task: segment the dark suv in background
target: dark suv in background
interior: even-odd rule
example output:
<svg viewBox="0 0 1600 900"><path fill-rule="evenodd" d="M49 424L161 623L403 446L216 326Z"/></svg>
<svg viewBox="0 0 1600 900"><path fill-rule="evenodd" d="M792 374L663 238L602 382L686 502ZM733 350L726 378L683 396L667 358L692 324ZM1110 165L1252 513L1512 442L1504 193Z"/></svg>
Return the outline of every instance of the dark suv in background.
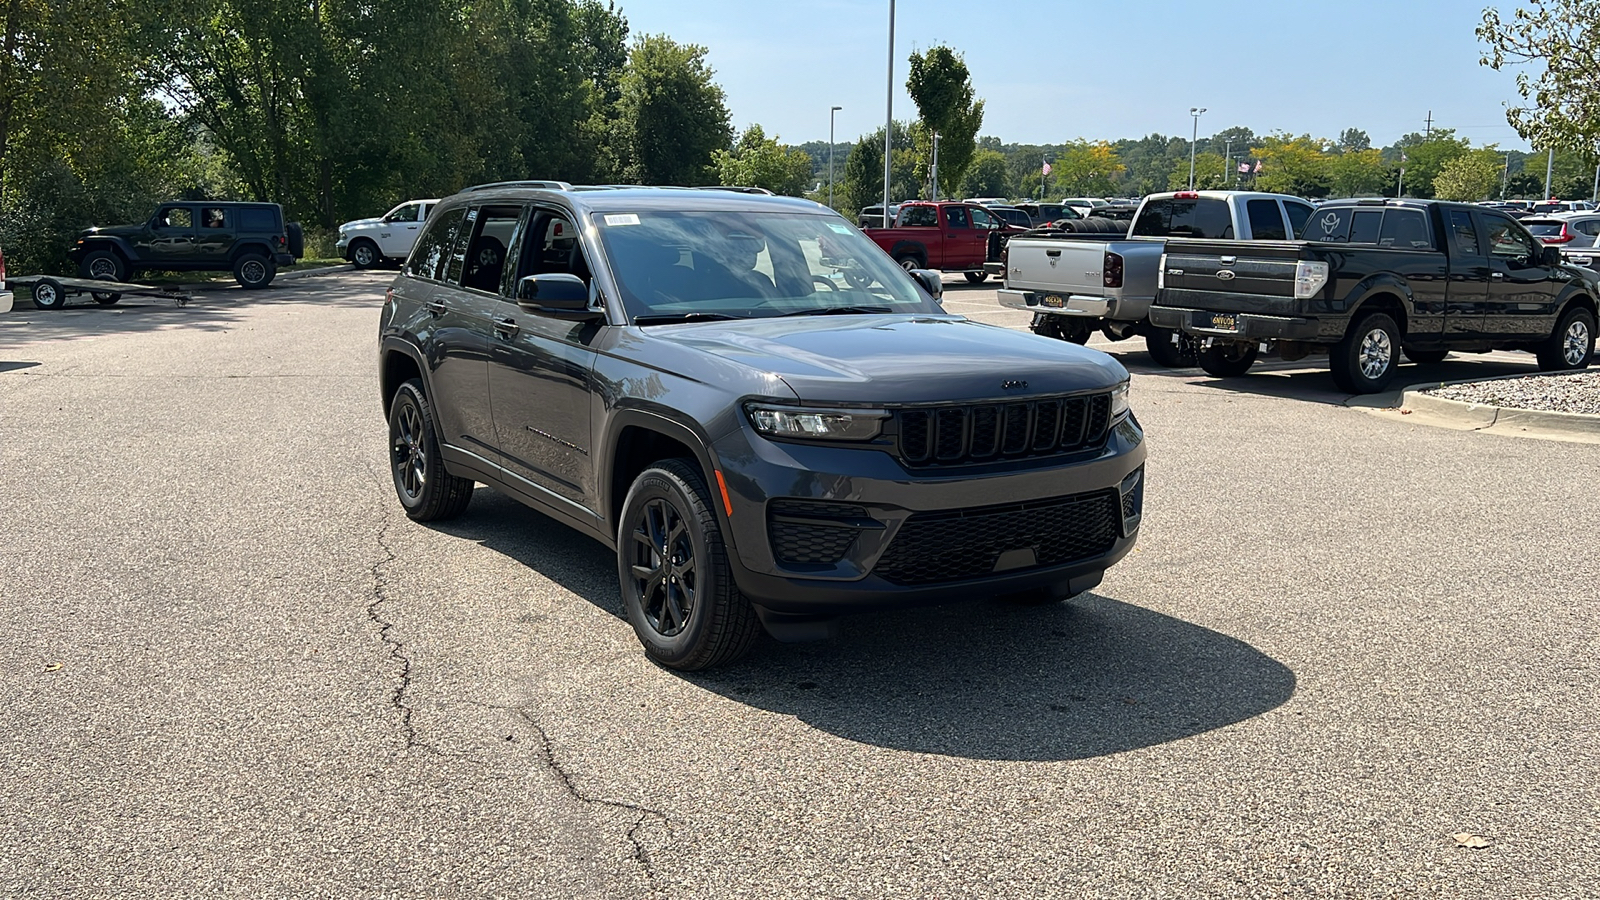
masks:
<svg viewBox="0 0 1600 900"><path fill-rule="evenodd" d="M462 514L477 482L486 483L614 548L626 614L651 658L687 671L731 660L746 651L762 624L781 640L823 636L834 616L854 610L959 601L1006 593L1052 601L1090 590L1134 545L1142 513L1144 436L1128 407L1128 373L1100 352L943 313L937 273L903 270L851 224L816 203L785 198L677 190L546 190L490 186L442 200L386 298L379 329L381 400L390 425L390 464L399 500L410 518L429 522Z"/></svg>
<svg viewBox="0 0 1600 900"><path fill-rule="evenodd" d="M163 204L142 224L90 228L84 231L69 253L83 277L122 282L141 271L231 271L240 285L251 289L267 287L273 280L279 265L290 265L304 253L302 229L298 223L286 223L279 204L211 201L179 201Z"/></svg>

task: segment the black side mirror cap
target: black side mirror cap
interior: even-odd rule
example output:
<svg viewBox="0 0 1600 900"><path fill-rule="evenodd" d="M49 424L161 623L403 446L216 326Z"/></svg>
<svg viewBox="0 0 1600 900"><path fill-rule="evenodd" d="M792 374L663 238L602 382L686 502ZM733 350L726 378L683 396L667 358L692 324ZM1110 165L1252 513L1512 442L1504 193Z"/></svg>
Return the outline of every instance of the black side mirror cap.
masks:
<svg viewBox="0 0 1600 900"><path fill-rule="evenodd" d="M590 288L577 276L566 273L547 273L523 277L517 284L517 304L522 308L536 314L569 320L586 320L603 318L603 313L589 308Z"/></svg>
<svg viewBox="0 0 1600 900"><path fill-rule="evenodd" d="M942 299L943 288L941 274L937 270L923 269L913 269L910 273L930 295L933 299L937 301Z"/></svg>

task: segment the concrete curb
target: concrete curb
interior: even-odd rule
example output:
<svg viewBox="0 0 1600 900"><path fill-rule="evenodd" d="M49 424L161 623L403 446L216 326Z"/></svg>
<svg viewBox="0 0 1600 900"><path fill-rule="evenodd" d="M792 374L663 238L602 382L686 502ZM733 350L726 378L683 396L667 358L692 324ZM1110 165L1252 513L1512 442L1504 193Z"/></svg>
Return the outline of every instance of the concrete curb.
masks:
<svg viewBox="0 0 1600 900"><path fill-rule="evenodd" d="M1600 442L1600 416L1595 415L1502 407L1453 400L1429 395L1423 392L1452 384L1470 384L1530 376L1514 375L1497 378L1418 384L1403 388L1399 398L1399 412L1403 415L1415 414L1424 423L1469 430L1573 440L1584 442Z"/></svg>

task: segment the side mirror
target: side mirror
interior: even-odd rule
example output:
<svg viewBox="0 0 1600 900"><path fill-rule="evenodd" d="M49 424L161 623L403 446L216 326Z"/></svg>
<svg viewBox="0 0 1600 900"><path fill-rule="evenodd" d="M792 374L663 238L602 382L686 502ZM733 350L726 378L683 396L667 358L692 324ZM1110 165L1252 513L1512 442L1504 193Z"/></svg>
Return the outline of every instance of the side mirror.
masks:
<svg viewBox="0 0 1600 900"><path fill-rule="evenodd" d="M1562 264L1562 260L1560 248L1556 247L1544 247L1542 250L1540 264L1547 266L1554 266Z"/></svg>
<svg viewBox="0 0 1600 900"><path fill-rule="evenodd" d="M909 272L929 294L935 301L942 300L943 287L940 272L928 269L916 269Z"/></svg>
<svg viewBox="0 0 1600 900"><path fill-rule="evenodd" d="M548 273L523 277L517 284L517 301L519 307L539 315L569 320L588 320L601 318L603 313L589 308L589 287L577 276L566 273Z"/></svg>

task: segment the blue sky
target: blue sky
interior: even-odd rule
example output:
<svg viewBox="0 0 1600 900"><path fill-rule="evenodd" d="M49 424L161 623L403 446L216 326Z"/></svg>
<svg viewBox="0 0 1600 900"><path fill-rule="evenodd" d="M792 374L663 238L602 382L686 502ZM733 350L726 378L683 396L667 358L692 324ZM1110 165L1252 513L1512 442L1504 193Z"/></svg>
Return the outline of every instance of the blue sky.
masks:
<svg viewBox="0 0 1600 900"><path fill-rule="evenodd" d="M1504 104L1517 100L1513 75L1478 65L1482 48L1474 34L1484 3L1479 0L1250 0L1223 4L1158 0L897 0L895 116L910 119L915 110L904 90L909 52L944 43L963 53L987 112L983 131L1009 142L1050 143L1068 140L1190 134L1192 105L1208 108L1200 123L1201 136L1234 125L1334 138L1346 127L1362 128L1379 147L1422 128L1431 109L1436 127L1451 127L1475 144L1527 149L1505 120ZM888 0L617 0L634 34L657 33L706 46L738 129L756 122L788 143L827 139L829 106L838 104L837 139L852 139L884 123L887 67Z"/></svg>

